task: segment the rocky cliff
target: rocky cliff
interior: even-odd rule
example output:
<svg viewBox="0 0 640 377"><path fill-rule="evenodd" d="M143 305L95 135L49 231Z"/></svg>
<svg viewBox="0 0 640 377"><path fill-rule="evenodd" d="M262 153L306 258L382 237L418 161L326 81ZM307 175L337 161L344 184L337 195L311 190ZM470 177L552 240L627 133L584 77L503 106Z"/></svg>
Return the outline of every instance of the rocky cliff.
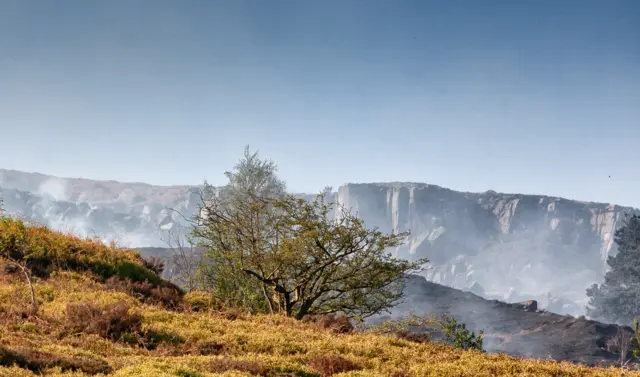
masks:
<svg viewBox="0 0 640 377"><path fill-rule="evenodd" d="M465 193L423 183L343 184L333 196L340 204L358 212L368 225L380 227L384 231L412 231L405 246L394 251L399 256L405 258L427 257L432 261L422 275L432 281L473 292L487 298L496 298L510 302L537 299L542 308L561 313L582 314L586 303L585 288L595 282L600 282L606 267L606 257L616 252L612 234L626 216L635 209L608 204L581 202L546 196L492 193ZM7 211L28 220L43 223L59 230L67 230L90 236L96 235L106 240L117 240L129 247L166 246L166 232L184 225L185 219L194 215L200 199L198 186L156 186L140 183L61 178L40 174L6 170L0 170L0 189ZM310 200L314 195L300 194Z"/></svg>
<svg viewBox="0 0 640 377"><path fill-rule="evenodd" d="M412 232L405 246L395 251L397 256L410 259L427 256L432 263L423 274L431 281L457 288L469 290L488 298L497 298L511 302L532 299L538 300L542 306L559 313L582 314L586 303L585 289L593 283L602 281L607 257L616 252L613 234L627 215L638 210L609 204L574 201L555 197L516 194L503 194L490 191L482 193L465 193L423 183L377 183L373 184L348 184L339 188L337 195L338 202L358 213L368 224L378 226L385 231Z"/></svg>

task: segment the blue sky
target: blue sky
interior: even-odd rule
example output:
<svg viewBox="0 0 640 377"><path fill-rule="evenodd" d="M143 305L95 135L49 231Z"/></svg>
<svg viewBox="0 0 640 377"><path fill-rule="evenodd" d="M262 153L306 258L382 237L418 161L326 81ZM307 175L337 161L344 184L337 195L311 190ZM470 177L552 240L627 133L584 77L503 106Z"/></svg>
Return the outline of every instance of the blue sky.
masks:
<svg viewBox="0 0 640 377"><path fill-rule="evenodd" d="M34 1L0 0L0 167L65 176L170 184L224 183L223 171L235 164L246 143L277 162L290 190L310 192L348 182L395 181L428 182L459 190L537 193L640 206L640 1L390 1L363 0L283 1L194 1Z"/></svg>

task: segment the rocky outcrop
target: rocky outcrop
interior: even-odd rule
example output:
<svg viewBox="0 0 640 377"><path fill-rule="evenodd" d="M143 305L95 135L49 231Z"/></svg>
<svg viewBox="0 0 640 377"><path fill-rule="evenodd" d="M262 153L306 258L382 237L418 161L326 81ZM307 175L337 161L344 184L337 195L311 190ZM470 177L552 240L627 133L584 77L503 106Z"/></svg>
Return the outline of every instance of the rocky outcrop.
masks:
<svg viewBox="0 0 640 377"><path fill-rule="evenodd" d="M427 256L432 263L423 274L431 281L462 289L473 290L488 298L497 298L511 302L534 299L544 307L552 307L562 313L583 314L586 302L585 289L592 284L601 281L606 270L606 259L616 251L612 236L627 214L639 212L631 208L607 204L575 201L545 196L502 194L491 191L480 193L459 192L433 185L417 183L378 183L374 184L348 184L340 187L337 194L339 203L357 212L368 225L379 226L383 231L412 232L406 245L394 251L397 257L412 259Z"/></svg>
<svg viewBox="0 0 640 377"><path fill-rule="evenodd" d="M84 179L61 178L35 173L28 173L0 169L0 190L7 213L28 221L47 225L56 230L73 232L82 236L97 237L109 241L116 241L125 246L166 246L166 232L180 227L186 224L185 218L193 217L200 199L198 187L182 186L154 186L142 183L124 183L113 181L96 181Z"/></svg>
<svg viewBox="0 0 640 377"><path fill-rule="evenodd" d="M527 301L526 301L518 303L522 308L524 310L528 312L534 312L538 311L538 307L537 302L536 300L529 300Z"/></svg>

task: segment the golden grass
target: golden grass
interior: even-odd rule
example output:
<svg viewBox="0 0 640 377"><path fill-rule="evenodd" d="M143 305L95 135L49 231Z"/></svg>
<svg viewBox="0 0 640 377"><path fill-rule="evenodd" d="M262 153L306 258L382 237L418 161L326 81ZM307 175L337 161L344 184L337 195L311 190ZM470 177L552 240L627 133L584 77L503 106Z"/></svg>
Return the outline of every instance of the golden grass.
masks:
<svg viewBox="0 0 640 377"><path fill-rule="evenodd" d="M124 293L111 290L99 280L79 272L59 271L47 279L36 279L35 290L41 307L36 319L4 316L0 325L0 359L4 350L29 356L34 352L42 359L53 360L37 371L6 365L0 367L0 376L14 377L57 376L78 377L92 375L91 369L110 368L108 374L92 374L125 377L197 377L220 376L323 376L327 375L346 376L470 376L640 376L640 372L623 372L615 368L591 368L567 363L512 358L505 355L489 355L474 351L463 351L446 346L425 343L419 344L389 336L362 333L340 334L321 329L312 323L304 323L279 316L260 316L234 315L212 311L184 312L166 310L159 306L144 304ZM168 341L153 349L104 339L97 335L63 333L67 306L71 303L93 303L102 307L119 302L129 303L131 312L141 313L143 330L168 335L179 341ZM15 313L29 305L29 292L19 274L0 278L0 313ZM198 293L194 300L203 302L202 294Z"/></svg>

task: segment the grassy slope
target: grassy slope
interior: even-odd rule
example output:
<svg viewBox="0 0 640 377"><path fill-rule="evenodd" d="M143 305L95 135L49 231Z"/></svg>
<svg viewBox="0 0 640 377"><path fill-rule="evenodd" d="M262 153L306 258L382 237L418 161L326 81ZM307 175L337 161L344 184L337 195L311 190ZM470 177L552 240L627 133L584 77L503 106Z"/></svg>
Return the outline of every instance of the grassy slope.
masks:
<svg viewBox="0 0 640 377"><path fill-rule="evenodd" d="M36 279L35 287L40 309L37 317L10 316L29 306L29 290L19 273L3 273L0 282L0 311L3 315L0 327L0 364L8 364L11 355L20 354L27 358L63 360L64 372L59 366L34 372L20 367L0 367L0 376L30 377L39 375L56 376L83 376L91 374L70 370L69 365L97 365L108 366L110 376L177 377L266 375L273 376L329 376L331 367L350 366L352 370L338 375L352 376L620 376L620 370L581 367L572 364L510 358L504 355L488 355L477 352L463 351L440 345L414 343L389 336L366 334L340 334L278 316L240 316L216 312L169 311L158 305L145 304L128 294L110 289L94 273L74 271L57 271L47 278ZM103 307L117 302L130 304L130 313L137 312L142 315L142 328L172 339L151 350L85 333L71 333L63 331L68 324L67 311L69 303L91 303ZM90 241L78 240L39 228L37 233L48 242L73 245L80 254L106 251ZM0 240L9 230L0 226ZM625 372L624 376L640 376L640 373ZM115 261L120 257L110 256L110 260ZM137 260L128 255L127 261ZM62 253L67 259L70 254Z"/></svg>

